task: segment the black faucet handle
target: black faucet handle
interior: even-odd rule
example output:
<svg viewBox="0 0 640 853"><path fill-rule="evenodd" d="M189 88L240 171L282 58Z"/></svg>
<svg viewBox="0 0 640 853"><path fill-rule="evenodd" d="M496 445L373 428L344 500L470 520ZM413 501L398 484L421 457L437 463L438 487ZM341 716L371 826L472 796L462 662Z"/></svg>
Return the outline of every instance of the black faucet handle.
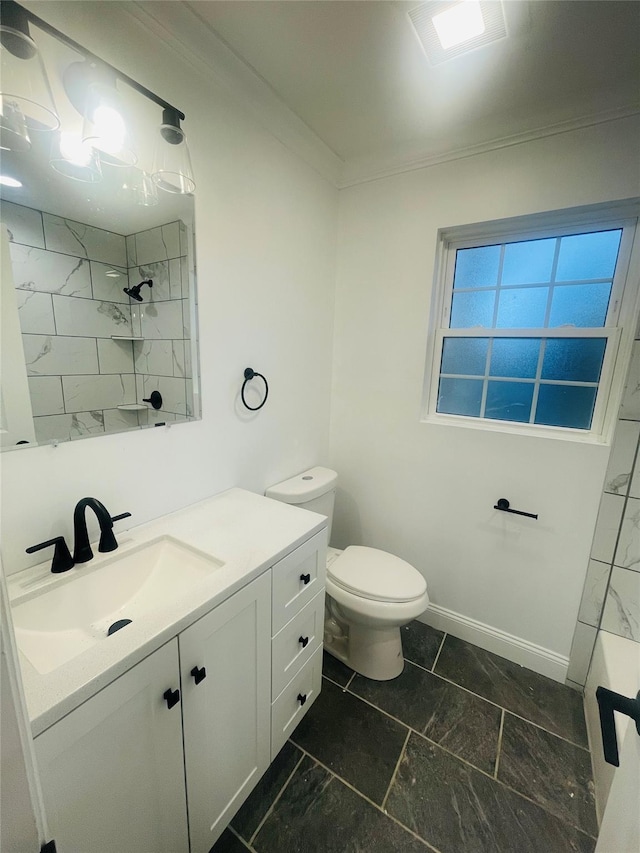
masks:
<svg viewBox="0 0 640 853"><path fill-rule="evenodd" d="M74 565L74 561L70 553L69 549L63 536L59 536L30 547L26 549L26 553L31 554L50 546L55 546L51 569L51 573L61 573L71 569Z"/></svg>
<svg viewBox="0 0 640 853"><path fill-rule="evenodd" d="M131 516L131 512L125 512L110 518L111 526L110 528L101 529L101 534L98 548L99 552L109 552L118 549L118 544L112 529L113 522L118 521Z"/></svg>
<svg viewBox="0 0 640 853"><path fill-rule="evenodd" d="M121 520L128 517L131 517L132 514L129 512L125 512L118 515L111 517L111 521L113 522Z"/></svg>

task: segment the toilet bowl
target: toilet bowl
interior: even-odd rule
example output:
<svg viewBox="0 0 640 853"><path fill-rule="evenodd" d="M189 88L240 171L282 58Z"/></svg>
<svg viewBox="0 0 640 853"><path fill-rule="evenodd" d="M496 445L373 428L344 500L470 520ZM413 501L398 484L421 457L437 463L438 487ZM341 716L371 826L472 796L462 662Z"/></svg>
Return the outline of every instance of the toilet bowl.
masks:
<svg viewBox="0 0 640 853"><path fill-rule="evenodd" d="M378 549L362 546L349 546L344 551L328 548L327 562L324 649L362 675L375 680L391 680L402 673L404 665L400 629L425 611L429 602L425 579L415 568L400 558ZM316 467L267 489L266 496L305 508L328 516L330 537L337 473L327 468Z"/></svg>

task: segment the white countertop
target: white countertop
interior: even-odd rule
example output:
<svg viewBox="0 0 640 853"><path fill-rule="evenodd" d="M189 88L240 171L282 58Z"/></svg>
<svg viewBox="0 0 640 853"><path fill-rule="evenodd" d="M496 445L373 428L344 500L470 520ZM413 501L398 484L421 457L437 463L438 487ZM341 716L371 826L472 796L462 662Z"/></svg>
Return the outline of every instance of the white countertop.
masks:
<svg viewBox="0 0 640 853"><path fill-rule="evenodd" d="M309 537L326 527L328 520L323 516L240 489L234 488L147 524L127 529L119 521L114 527L119 546L116 552L101 555L93 545L94 559L62 574L51 574L50 561L9 576L7 582L11 604L15 605L54 585L65 585L87 571L109 570L108 563L145 543L167 535L220 561L225 564L170 604L151 612L47 674L40 674L20 652L20 661L32 732L36 736L252 580Z"/></svg>

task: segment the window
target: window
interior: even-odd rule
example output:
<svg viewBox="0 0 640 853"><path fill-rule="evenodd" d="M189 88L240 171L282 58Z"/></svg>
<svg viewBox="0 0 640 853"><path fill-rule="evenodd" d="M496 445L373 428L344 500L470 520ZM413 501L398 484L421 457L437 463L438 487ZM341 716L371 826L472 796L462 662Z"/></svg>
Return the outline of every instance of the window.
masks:
<svg viewBox="0 0 640 853"><path fill-rule="evenodd" d="M523 230L526 220L498 224L491 234L473 238L459 229L443 236L442 273L435 312L441 325L433 330L427 418L503 428L560 431L597 436L602 433L624 317L628 327L635 299L634 287L625 287L636 221L625 219L569 223L552 214L553 223Z"/></svg>

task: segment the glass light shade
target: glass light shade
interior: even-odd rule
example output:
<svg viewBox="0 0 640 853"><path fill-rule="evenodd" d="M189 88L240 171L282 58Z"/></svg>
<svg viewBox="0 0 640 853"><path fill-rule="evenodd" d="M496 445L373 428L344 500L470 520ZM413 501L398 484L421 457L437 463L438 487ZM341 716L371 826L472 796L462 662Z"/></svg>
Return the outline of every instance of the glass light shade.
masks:
<svg viewBox="0 0 640 853"><path fill-rule="evenodd" d="M133 204L148 207L157 205L159 200L156 185L152 177L149 173L135 167L128 169L128 173L119 191L119 195L125 200Z"/></svg>
<svg viewBox="0 0 640 853"><path fill-rule="evenodd" d="M160 135L157 141L154 160L153 179L158 187L165 191L176 194L192 194L196 188L186 136L182 130L171 125L163 124L160 128ZM180 140L174 143L166 141L166 137Z"/></svg>
<svg viewBox="0 0 640 853"><path fill-rule="evenodd" d="M55 136L52 145L50 164L53 169L69 178L88 183L96 183L102 180L102 176L100 160L97 151L83 140L80 135L63 131Z"/></svg>
<svg viewBox="0 0 640 853"><path fill-rule="evenodd" d="M13 101L9 96L1 95L0 100L0 149L21 152L28 151L31 147L31 140L24 115L17 102Z"/></svg>
<svg viewBox="0 0 640 853"><path fill-rule="evenodd" d="M84 120L83 127L83 140L98 150L102 161L107 164L122 167L134 166L138 159L121 110L107 100L101 100Z"/></svg>
<svg viewBox="0 0 640 853"><path fill-rule="evenodd" d="M12 27L2 24L0 28L0 48L1 62L0 93L2 100L2 115L14 114L18 108L22 113L30 131L48 131L57 129L61 124L42 59L35 43L30 36Z"/></svg>

